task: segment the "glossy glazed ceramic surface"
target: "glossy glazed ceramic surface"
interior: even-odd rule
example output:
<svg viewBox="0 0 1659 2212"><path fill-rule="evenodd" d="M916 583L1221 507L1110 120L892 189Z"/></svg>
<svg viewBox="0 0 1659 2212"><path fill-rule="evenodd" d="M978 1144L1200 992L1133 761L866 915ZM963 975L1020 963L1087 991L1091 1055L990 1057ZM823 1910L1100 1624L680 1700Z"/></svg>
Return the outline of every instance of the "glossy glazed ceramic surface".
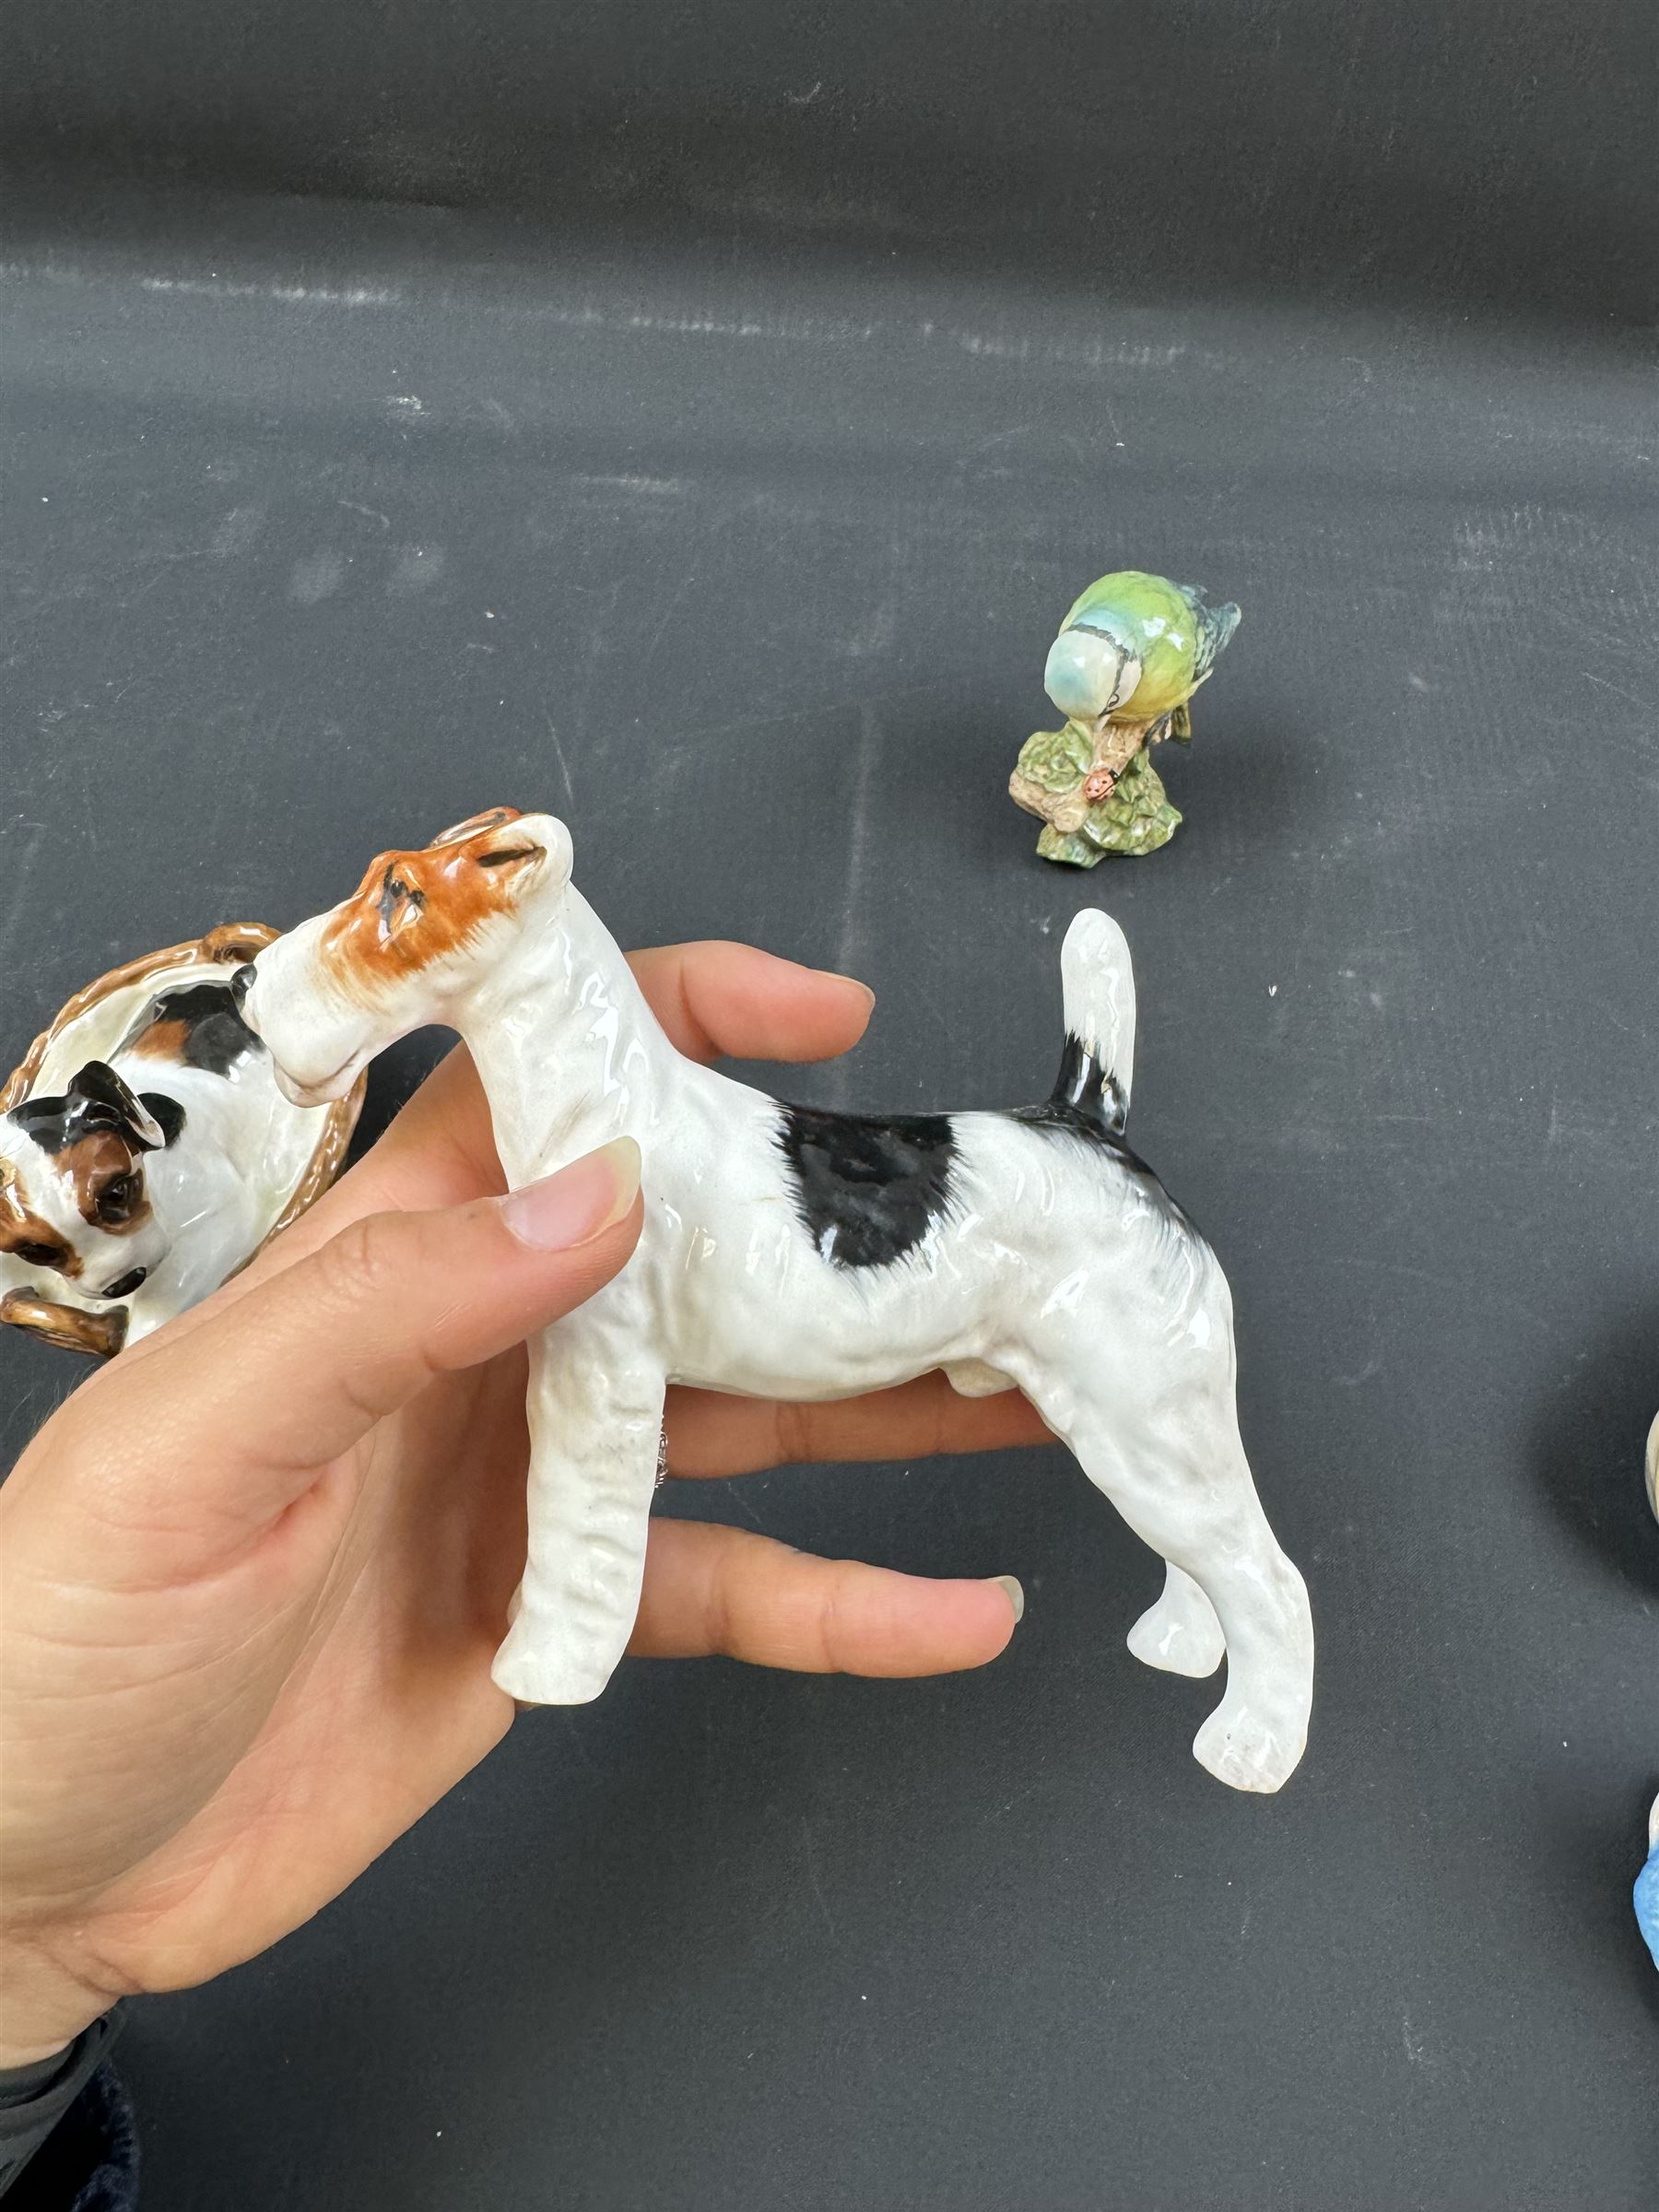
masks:
<svg viewBox="0 0 1659 2212"><path fill-rule="evenodd" d="M361 1089L324 1112L294 1107L275 1085L268 1054L236 1017L228 985L240 965L276 933L252 924L131 962L80 992L40 1039L0 1095L0 1318L55 1343L104 1357L141 1338L218 1287L327 1185L344 1158Z"/></svg>
<svg viewBox="0 0 1659 2212"><path fill-rule="evenodd" d="M1116 924L1097 911L1078 914L1064 943L1061 1077L1044 1105L1010 1112L879 1119L797 1110L680 1056L662 1032L609 934L571 882L571 839L553 818L497 809L419 851L381 854L352 899L260 952L241 1000L290 1097L312 1103L340 1096L375 1052L434 1020L459 1030L479 1066L508 1182L515 1188L625 1133L642 1149L646 1209L640 1246L617 1281L532 1346L529 1546L526 1569L495 1679L521 1701L571 1704L599 1694L625 1648L637 1606L665 1387L676 1381L767 1398L821 1399L855 1394L941 1368L968 1393L1019 1386L1131 1524L1169 1563L1164 1595L1131 1633L1131 1648L1151 1665L1202 1676L1229 1657L1228 1691L1194 1747L1209 1771L1243 1790L1277 1789L1301 1757L1312 1690L1312 1637L1305 1589L1264 1518L1236 1424L1231 1300L1212 1251L1122 1137L1132 1082L1135 1004L1127 947Z"/></svg>

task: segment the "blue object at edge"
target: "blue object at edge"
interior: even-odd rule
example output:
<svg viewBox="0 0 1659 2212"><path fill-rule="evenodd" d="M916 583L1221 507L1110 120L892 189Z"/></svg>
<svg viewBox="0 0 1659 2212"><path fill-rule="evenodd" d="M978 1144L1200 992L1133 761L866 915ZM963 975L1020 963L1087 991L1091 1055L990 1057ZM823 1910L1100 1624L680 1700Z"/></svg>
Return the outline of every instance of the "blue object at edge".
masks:
<svg viewBox="0 0 1659 2212"><path fill-rule="evenodd" d="M1659 1845L1657 1843L1634 1885L1633 1899L1637 1920L1655 1963L1659 1967Z"/></svg>

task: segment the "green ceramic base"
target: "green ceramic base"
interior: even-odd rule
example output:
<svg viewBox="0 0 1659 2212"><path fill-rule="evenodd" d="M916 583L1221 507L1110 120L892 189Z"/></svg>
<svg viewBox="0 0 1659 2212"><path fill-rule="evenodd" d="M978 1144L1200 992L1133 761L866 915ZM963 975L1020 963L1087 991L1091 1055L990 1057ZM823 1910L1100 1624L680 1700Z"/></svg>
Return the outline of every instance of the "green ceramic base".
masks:
<svg viewBox="0 0 1659 2212"><path fill-rule="evenodd" d="M1093 806L1079 830L1065 832L1046 826L1036 845L1040 856L1065 865L1090 868L1109 853L1131 856L1151 853L1169 841L1182 818L1167 798L1162 782L1144 749L1133 757L1108 796ZM1086 749L1081 759L1074 724L1062 733L1037 733L1020 753L1020 771L1063 795L1060 786L1075 790L1089 760ZM1066 771L1076 771L1065 785Z"/></svg>

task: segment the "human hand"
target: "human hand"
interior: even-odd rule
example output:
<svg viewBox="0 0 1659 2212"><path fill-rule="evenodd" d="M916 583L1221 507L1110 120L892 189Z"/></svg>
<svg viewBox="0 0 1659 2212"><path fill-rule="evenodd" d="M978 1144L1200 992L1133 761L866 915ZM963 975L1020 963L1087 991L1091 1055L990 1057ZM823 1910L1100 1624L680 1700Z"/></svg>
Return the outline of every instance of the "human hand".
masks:
<svg viewBox="0 0 1659 2212"><path fill-rule="evenodd" d="M499 1742L515 1713L488 1673L524 1552L524 1338L587 1298L623 1265L640 1231L636 1154L612 1146L534 1187L545 1246L514 1235L481 1090L464 1051L445 1061L360 1163L239 1278L95 1375L44 1425L0 1492L0 2065L54 2051L123 1994L189 1986L265 1949L334 1897ZM981 1665L1003 1650L1017 1618L1007 1591L989 1582L937 1582L805 1556L749 1531L655 1519L631 1653L669 1657L714 1653L793 1668L910 1676ZM1035 1441L1046 1433L1022 1399L962 1400L938 1376L858 1400L810 1408L671 1391L665 1418L672 1474L724 1477L790 1460L884 1458ZM862 1035L870 1002L863 987L733 945L700 945L637 955L639 979L679 1050L702 1055L822 1059Z"/></svg>

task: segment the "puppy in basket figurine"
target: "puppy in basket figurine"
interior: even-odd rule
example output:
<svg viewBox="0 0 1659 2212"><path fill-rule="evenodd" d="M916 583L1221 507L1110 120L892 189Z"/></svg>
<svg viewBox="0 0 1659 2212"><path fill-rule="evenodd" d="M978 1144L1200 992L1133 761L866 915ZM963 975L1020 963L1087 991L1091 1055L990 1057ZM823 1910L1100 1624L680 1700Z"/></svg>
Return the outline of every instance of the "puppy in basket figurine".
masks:
<svg viewBox="0 0 1659 2212"><path fill-rule="evenodd" d="M230 994L229 978L278 933L264 924L232 924L127 962L76 994L0 1089L0 1319L53 1344L107 1358L194 1304L248 1262L259 1246L325 1190L342 1163L361 1100L360 1084L323 1112L295 1108L276 1087L267 1052L242 1022Z"/></svg>

